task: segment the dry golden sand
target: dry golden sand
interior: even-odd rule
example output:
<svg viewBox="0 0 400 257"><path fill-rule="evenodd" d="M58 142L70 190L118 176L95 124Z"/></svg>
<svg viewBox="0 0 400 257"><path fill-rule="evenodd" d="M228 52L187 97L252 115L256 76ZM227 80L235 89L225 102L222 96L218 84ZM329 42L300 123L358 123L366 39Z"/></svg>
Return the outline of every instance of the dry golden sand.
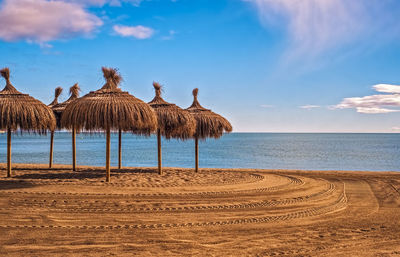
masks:
<svg viewBox="0 0 400 257"><path fill-rule="evenodd" d="M5 165L1 164L0 185L0 255L23 256L159 256L189 255L196 256L400 256L400 173L390 172L363 172L315 171L204 169L198 174L189 169L166 168L164 175L159 176L154 168L130 168L112 172L112 183L104 183L104 171L99 168L83 167L77 172L70 171L67 166L58 166L53 170L47 170L45 165L16 165L14 178L6 178Z"/></svg>

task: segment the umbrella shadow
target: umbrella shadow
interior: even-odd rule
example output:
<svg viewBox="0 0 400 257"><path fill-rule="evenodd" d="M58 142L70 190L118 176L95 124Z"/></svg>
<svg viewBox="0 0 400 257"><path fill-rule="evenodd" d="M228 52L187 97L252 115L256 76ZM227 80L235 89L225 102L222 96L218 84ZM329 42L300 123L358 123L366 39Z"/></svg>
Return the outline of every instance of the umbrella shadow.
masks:
<svg viewBox="0 0 400 257"><path fill-rule="evenodd" d="M84 169L81 168L77 171L68 171L64 168L56 168L48 169L38 168L14 168L15 173L12 177L14 180L6 181L11 184L16 183L21 183L25 185L29 184L29 181L22 181L24 179L31 180L52 180L56 181L61 180L68 180L72 179L77 180L91 179L95 179L104 178L106 174L104 169L100 168L90 168ZM158 174L158 170L149 168L145 169L134 169L126 168L124 169L111 169L111 174L149 174ZM18 171L33 171L32 173L18 174ZM19 179L20 181L15 181L15 179ZM38 170L38 173L33 172ZM48 172L42 172L44 171L50 171Z"/></svg>
<svg viewBox="0 0 400 257"><path fill-rule="evenodd" d="M34 167L12 167L12 171L43 171L59 171L66 170L66 168L50 168ZM5 168L1 169L0 170L5 170Z"/></svg>
<svg viewBox="0 0 400 257"><path fill-rule="evenodd" d="M36 179L41 180L39 179L54 180L75 179L95 179L104 177L104 172L99 172L91 170L92 171L86 172L88 171L69 172L47 173L34 173L18 175L13 176L14 178L19 179Z"/></svg>
<svg viewBox="0 0 400 257"><path fill-rule="evenodd" d="M26 181L15 181L11 180L7 181L8 180L3 180L1 181L0 182L0 190L20 189L28 188L32 188L36 186L38 186L37 185L30 183Z"/></svg>
<svg viewBox="0 0 400 257"><path fill-rule="evenodd" d="M145 174L143 173L150 174L158 174L158 171L155 169L127 169L121 168L123 169L111 169L111 173L122 174Z"/></svg>

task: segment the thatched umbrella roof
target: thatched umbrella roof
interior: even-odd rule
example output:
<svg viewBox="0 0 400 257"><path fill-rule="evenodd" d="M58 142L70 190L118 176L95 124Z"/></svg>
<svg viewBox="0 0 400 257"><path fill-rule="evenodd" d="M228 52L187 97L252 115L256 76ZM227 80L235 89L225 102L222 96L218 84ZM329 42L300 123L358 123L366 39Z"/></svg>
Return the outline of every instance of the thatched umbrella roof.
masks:
<svg viewBox="0 0 400 257"><path fill-rule="evenodd" d="M1 75L6 81L6 86L0 93L0 129L5 129L9 128L14 131L19 129L22 131L33 131L41 134L46 132L48 130L54 130L56 125L56 121L51 109L41 102L32 97L27 94L24 94L16 90L9 80L10 74L8 67L0 70Z"/></svg>
<svg viewBox="0 0 400 257"><path fill-rule="evenodd" d="M187 109L194 117L197 123L196 131L194 135L196 138L203 139L210 137L214 138L218 138L222 136L224 132L232 132L232 127L228 120L206 108L202 107L198 101L197 97L198 93L198 88L194 88L193 93L194 99L192 105Z"/></svg>
<svg viewBox="0 0 400 257"><path fill-rule="evenodd" d="M49 106L53 111L56 118L57 124L57 128L60 129L62 128L61 123L61 118L66 106L78 98L80 89L77 83L71 87L69 92L70 94L70 98L62 103L58 103L58 98L60 94L61 94L63 89L61 87L57 87L55 90L55 97L53 101ZM72 131L72 146L73 162L72 166L74 171L76 170L76 133L74 129ZM53 163L53 152L54 136L54 132L51 133L50 144L50 149L49 168L51 168Z"/></svg>
<svg viewBox="0 0 400 257"><path fill-rule="evenodd" d="M157 123L157 119L153 110L150 106L141 100L131 95L127 92L122 91L118 86L122 80L116 69L102 67L102 71L106 82L101 89L91 92L67 105L63 113L61 122L63 127L70 128L74 127L78 130L84 130L94 132L106 129L128 131L148 135L156 129Z"/></svg>
<svg viewBox="0 0 400 257"><path fill-rule="evenodd" d="M56 102L58 103L54 105L53 104L51 108L52 108L54 112L58 112L62 113L65 109L67 105L76 99L79 98L79 94L80 88L78 84L78 82L71 87L69 92L70 96L67 100L61 103ZM56 88L56 95L57 93L57 89L59 88ZM62 92L62 89L61 90Z"/></svg>
<svg viewBox="0 0 400 257"><path fill-rule="evenodd" d="M56 105L58 104L58 98L61 94L63 90L63 88L61 87L57 87L55 90L55 95L53 100L48 106L51 108Z"/></svg>
<svg viewBox="0 0 400 257"><path fill-rule="evenodd" d="M53 111L56 117L57 122L57 126L60 130L61 126L61 117L67 105L69 104L76 99L79 98L79 94L80 88L78 84L78 82L71 87L69 92L70 96L67 100L61 103L58 103L58 97L61 93L63 89L61 87L57 87L55 90L55 97L53 101L49 106Z"/></svg>
<svg viewBox="0 0 400 257"><path fill-rule="evenodd" d="M73 130L84 130L92 132L97 132L101 130L106 132L106 181L110 182L110 130L118 130L121 136L121 131L129 131L138 134L143 134L148 135L156 129L157 125L157 118L153 109L147 104L131 95L127 92L123 92L118 86L122 80L122 78L116 69L102 67L102 71L106 82L102 88L96 91L91 92L82 97L75 100L68 104L63 113L61 121L62 126Z"/></svg>
<svg viewBox="0 0 400 257"><path fill-rule="evenodd" d="M184 140L192 137L195 131L196 127L196 122L193 117L188 111L183 109L179 107L174 104L166 102L161 96L161 85L156 82L152 82L155 89L155 96L152 101L148 103L156 112L158 120L158 128L163 136L168 139L175 138Z"/></svg>
<svg viewBox="0 0 400 257"><path fill-rule="evenodd" d="M57 128L60 129L61 127L60 123L61 119L61 113L54 111L53 107L57 106L59 104L58 102L58 98L61 94L63 90L63 88L61 87L57 87L55 90L55 95L53 101L47 106L50 107L52 109L56 119Z"/></svg>

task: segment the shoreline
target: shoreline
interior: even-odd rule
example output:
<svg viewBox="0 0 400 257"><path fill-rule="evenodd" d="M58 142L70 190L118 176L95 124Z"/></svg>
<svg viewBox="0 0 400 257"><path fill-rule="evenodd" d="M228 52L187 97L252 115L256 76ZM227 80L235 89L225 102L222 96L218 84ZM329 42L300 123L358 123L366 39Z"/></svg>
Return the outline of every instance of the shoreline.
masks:
<svg viewBox="0 0 400 257"><path fill-rule="evenodd" d="M290 169L274 169L252 168L204 168L200 167L199 170L202 171L214 171L218 170L223 171L231 171L254 172L278 172L314 174L321 174L319 173L328 174L361 174L368 175L366 174L375 175L379 174L386 175L400 175L400 171L382 171L360 170L328 170ZM12 163L13 169L20 169L31 168L37 170L43 169L44 170L54 170L61 169L65 170L72 169L72 165L64 164L53 164L53 168L48 168L48 164L40 163ZM155 166L151 167L122 167L122 169L133 170L155 170L158 168ZM79 169L96 169L100 170L105 168L104 166L78 165L77 168L79 173ZM191 171L195 168L177 167L163 167L163 168L171 170ZM7 163L0 163L0 170L6 169ZM110 166L111 170L118 170L118 166Z"/></svg>

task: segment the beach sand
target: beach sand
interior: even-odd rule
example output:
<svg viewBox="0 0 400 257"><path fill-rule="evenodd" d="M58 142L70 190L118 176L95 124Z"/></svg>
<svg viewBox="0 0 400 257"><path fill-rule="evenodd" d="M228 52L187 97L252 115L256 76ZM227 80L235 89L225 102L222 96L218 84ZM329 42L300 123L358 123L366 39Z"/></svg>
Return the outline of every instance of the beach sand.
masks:
<svg viewBox="0 0 400 257"><path fill-rule="evenodd" d="M45 165L30 165L14 164L14 178L6 178L5 164L0 164L0 255L19 256L131 256L135 254L143 256L171 256L180 255L203 256L400 256L400 173L388 172L261 170L229 169L203 169L197 174L190 169L166 168L163 175L158 175L155 168L125 168L120 171L112 170L111 183L105 183L105 172L103 168L80 167L78 172L72 172L68 166L56 165L54 170L47 170Z"/></svg>

